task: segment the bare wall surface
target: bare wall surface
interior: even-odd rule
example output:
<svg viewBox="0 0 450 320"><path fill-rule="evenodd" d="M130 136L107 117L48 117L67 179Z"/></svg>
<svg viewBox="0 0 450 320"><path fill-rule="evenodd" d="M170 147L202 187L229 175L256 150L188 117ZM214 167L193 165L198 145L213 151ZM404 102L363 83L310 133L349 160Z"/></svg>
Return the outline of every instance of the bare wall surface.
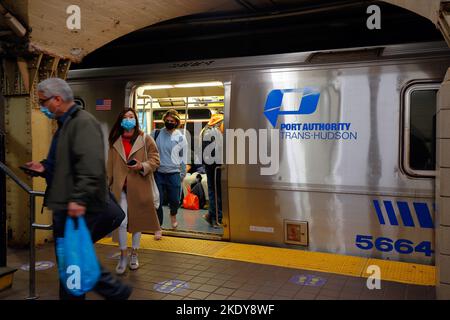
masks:
<svg viewBox="0 0 450 320"><path fill-rule="evenodd" d="M176 1L158 0L136 0L129 2L118 0L98 1L80 0L76 1L70 0L32 0L28 5L29 23L33 30L30 36L32 47L45 52L54 53L59 56L69 58L73 61L79 61L90 52L121 36L155 23L181 16L223 9L229 9L236 5L235 1L223 0L180 0ZM72 31L67 28L66 21L70 15L65 12L69 6L76 4L80 7L81 29Z"/></svg>

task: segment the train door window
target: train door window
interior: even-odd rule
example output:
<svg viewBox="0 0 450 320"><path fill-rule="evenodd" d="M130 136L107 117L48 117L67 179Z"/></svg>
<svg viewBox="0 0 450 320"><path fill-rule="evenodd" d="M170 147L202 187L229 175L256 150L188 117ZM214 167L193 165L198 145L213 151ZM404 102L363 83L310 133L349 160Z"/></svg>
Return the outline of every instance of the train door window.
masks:
<svg viewBox="0 0 450 320"><path fill-rule="evenodd" d="M138 114L141 127L148 133L164 127L163 116L169 109L177 109L181 119L181 130L188 139L188 146L191 151L190 163L187 167L188 171L182 182L182 187L180 191L180 204L186 194L189 187L199 189L199 184L203 190L205 203L197 210L181 207L177 216L178 224L177 231L171 231L168 203L163 200L163 211L164 215L162 228L168 233L173 232L183 234L190 233L216 239L220 239L224 232L222 225L210 225L205 219L208 215L208 205L214 205L209 202L208 184L208 175L205 169L201 164L200 159L194 157L195 145L200 142L200 133L210 120L212 115L223 111L225 91L224 85L220 82L208 82L204 83L163 84L153 85L143 85L135 89L135 108Z"/></svg>
<svg viewBox="0 0 450 320"><path fill-rule="evenodd" d="M439 84L414 84L406 90L404 120L404 167L407 173L413 176L419 176L429 177L435 175L436 145L436 116L437 92L439 89Z"/></svg>

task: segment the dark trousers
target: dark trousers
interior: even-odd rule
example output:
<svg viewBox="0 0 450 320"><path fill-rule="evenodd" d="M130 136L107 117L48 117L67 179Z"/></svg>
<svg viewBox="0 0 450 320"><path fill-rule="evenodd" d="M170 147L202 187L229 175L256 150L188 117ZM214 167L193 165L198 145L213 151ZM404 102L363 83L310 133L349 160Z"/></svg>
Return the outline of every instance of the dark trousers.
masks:
<svg viewBox="0 0 450 320"><path fill-rule="evenodd" d="M181 181L180 172L172 173L165 173L155 172L155 181L157 185L160 196L160 205L158 209L157 208L157 213L160 225L162 226L163 222L163 209L162 207L166 191L169 204L170 209L170 213L172 216L176 215L180 204Z"/></svg>
<svg viewBox="0 0 450 320"><path fill-rule="evenodd" d="M103 212L93 213L87 212L84 218L91 235L92 241L95 242L101 239L113 230L119 226L125 215L116 202L113 202L108 205L107 213ZM100 265L101 271L101 275L94 289L94 291L106 299L113 300L120 300L127 299L131 293L131 288L123 284L111 275L112 274ZM53 211L53 234L55 241L55 250L56 248L56 238L64 237L64 231L67 215L67 211ZM60 280L59 295L61 300L84 300L86 296L76 296L68 294Z"/></svg>
<svg viewBox="0 0 450 320"><path fill-rule="evenodd" d="M208 188L209 204L208 212L209 214L209 221L213 224L217 222L222 224L222 203L221 180L221 170L217 168L217 175L215 178L215 169L219 165L205 165L205 169L206 171ZM216 221L216 196L217 198L217 204L218 210L217 215L218 221ZM215 188L217 189L217 193L215 192Z"/></svg>

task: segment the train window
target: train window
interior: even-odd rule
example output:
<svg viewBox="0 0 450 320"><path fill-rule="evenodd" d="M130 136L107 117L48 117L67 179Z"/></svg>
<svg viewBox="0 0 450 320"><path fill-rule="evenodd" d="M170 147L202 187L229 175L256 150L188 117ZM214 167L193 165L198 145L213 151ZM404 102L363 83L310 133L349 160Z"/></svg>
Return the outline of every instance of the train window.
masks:
<svg viewBox="0 0 450 320"><path fill-rule="evenodd" d="M406 93L405 118L405 130L404 134L405 144L404 165L407 172L412 175L417 176L434 176L436 156L436 115L437 93L439 89L439 84L416 84L409 88Z"/></svg>
<svg viewBox="0 0 450 320"><path fill-rule="evenodd" d="M208 109L196 109L192 110L188 110L190 120L199 119L209 119L211 116L211 111Z"/></svg>

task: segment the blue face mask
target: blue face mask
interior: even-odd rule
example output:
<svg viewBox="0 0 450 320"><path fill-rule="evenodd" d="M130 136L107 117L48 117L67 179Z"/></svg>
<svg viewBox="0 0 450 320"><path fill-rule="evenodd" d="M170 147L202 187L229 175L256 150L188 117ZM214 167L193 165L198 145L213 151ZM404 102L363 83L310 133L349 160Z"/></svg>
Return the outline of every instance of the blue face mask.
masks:
<svg viewBox="0 0 450 320"><path fill-rule="evenodd" d="M47 117L50 119L55 119L55 114L50 111L47 107L41 105L40 107L40 111Z"/></svg>
<svg viewBox="0 0 450 320"><path fill-rule="evenodd" d="M124 118L121 123L121 127L128 131L132 130L136 125L136 119L132 118L134 119L128 118Z"/></svg>

